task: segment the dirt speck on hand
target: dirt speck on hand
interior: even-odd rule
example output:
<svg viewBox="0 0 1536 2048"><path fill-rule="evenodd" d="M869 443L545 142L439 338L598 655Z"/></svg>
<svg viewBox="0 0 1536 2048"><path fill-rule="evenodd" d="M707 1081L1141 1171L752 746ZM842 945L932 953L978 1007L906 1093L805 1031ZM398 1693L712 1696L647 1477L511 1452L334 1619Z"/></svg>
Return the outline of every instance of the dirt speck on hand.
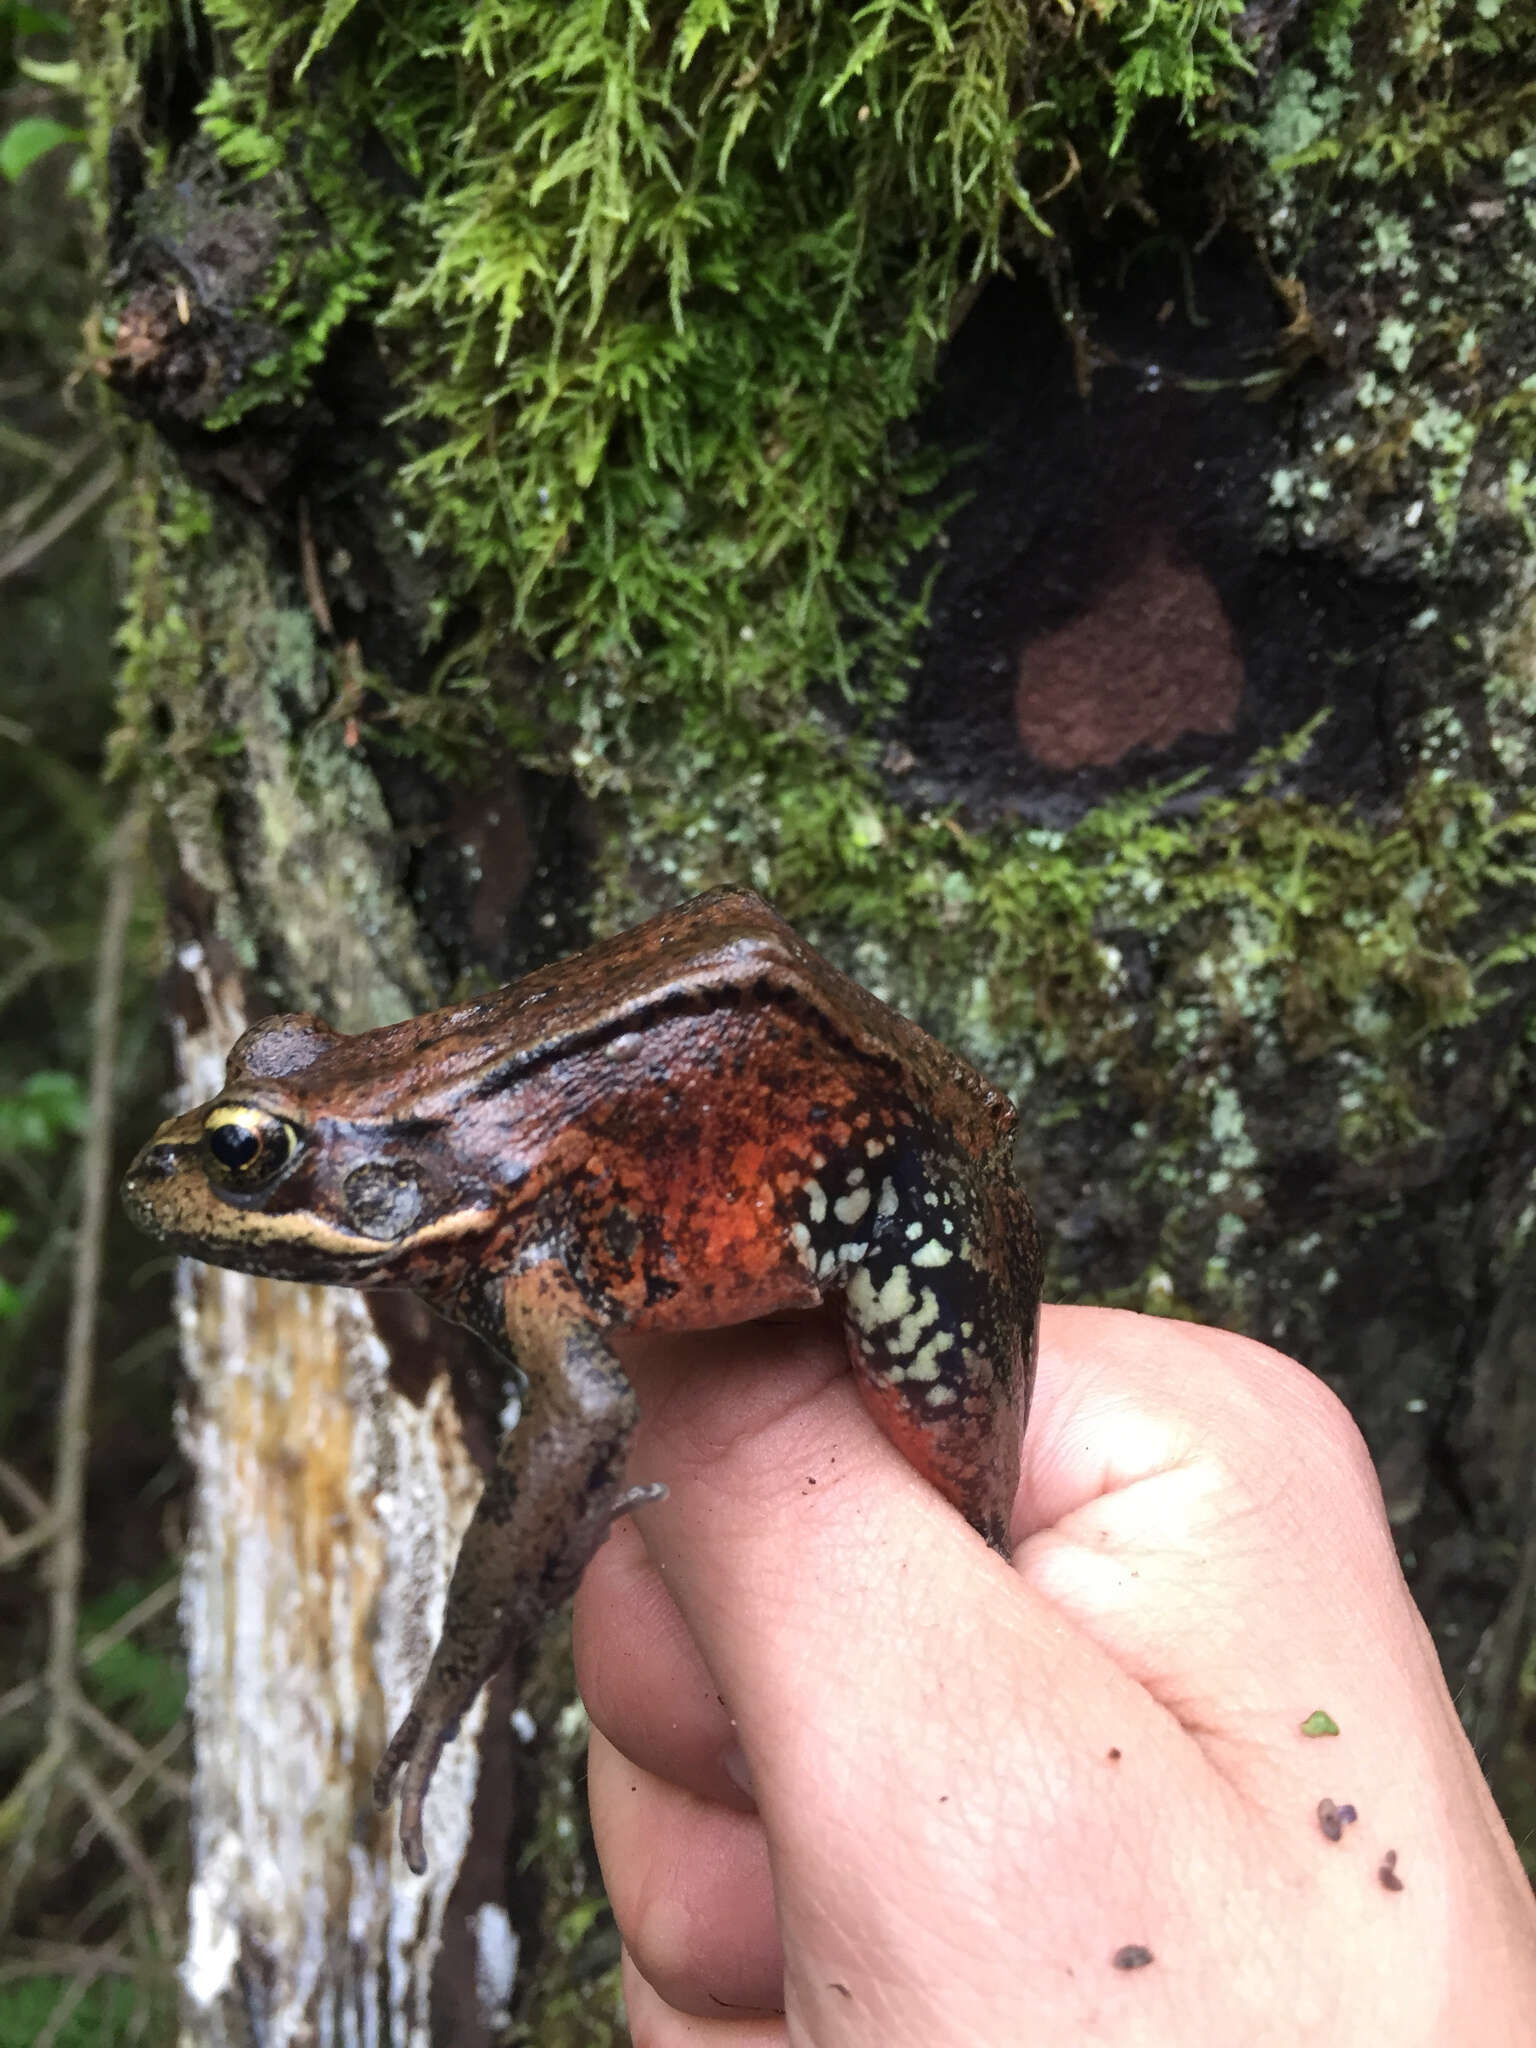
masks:
<svg viewBox="0 0 1536 2048"><path fill-rule="evenodd" d="M1338 1804L1326 1796L1317 1802L1316 1817L1321 1831L1327 1840L1334 1842L1341 1840L1345 1828L1358 1818L1356 1807L1351 1804Z"/></svg>

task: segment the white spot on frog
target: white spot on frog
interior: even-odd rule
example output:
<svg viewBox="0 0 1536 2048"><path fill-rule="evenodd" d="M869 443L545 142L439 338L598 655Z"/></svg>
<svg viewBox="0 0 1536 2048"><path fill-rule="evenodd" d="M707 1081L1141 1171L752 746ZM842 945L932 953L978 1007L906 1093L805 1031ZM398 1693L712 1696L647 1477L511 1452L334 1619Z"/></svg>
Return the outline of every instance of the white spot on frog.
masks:
<svg viewBox="0 0 1536 2048"><path fill-rule="evenodd" d="M938 1378L939 1371L938 1360L946 1352L954 1347L954 1337L949 1333L941 1330L935 1332L917 1352L907 1370L906 1378L917 1381L932 1381Z"/></svg>
<svg viewBox="0 0 1536 2048"><path fill-rule="evenodd" d="M923 1331L936 1320L939 1314L939 1304L932 1290L924 1288L917 1307L902 1317L896 1334L890 1341L890 1349L897 1354L903 1354L914 1350ZM899 1276L905 1285L908 1276L906 1269L899 1269Z"/></svg>
<svg viewBox="0 0 1536 2048"><path fill-rule="evenodd" d="M807 1198L811 1223L818 1226L825 1221L827 1210L827 1201L825 1192L817 1180L809 1179L803 1185L802 1191Z"/></svg>
<svg viewBox="0 0 1536 2048"><path fill-rule="evenodd" d="M911 1263L915 1266L926 1268L940 1268L950 1263L955 1255L949 1248L933 1239L929 1239L911 1254Z"/></svg>
<svg viewBox="0 0 1536 2048"><path fill-rule="evenodd" d="M847 1291L847 1306L856 1324L863 1329L872 1329L901 1319L910 1313L914 1305L908 1270L898 1266L877 1292L865 1267L854 1274Z"/></svg>
<svg viewBox="0 0 1536 2048"><path fill-rule="evenodd" d="M846 1225L854 1225L861 1219L870 1206L871 1197L868 1189L858 1188L834 1201L833 1212L839 1221Z"/></svg>
<svg viewBox="0 0 1536 2048"><path fill-rule="evenodd" d="M899 1205L896 1189L893 1181L887 1179L882 1184L876 1213L879 1218L886 1219L896 1215Z"/></svg>

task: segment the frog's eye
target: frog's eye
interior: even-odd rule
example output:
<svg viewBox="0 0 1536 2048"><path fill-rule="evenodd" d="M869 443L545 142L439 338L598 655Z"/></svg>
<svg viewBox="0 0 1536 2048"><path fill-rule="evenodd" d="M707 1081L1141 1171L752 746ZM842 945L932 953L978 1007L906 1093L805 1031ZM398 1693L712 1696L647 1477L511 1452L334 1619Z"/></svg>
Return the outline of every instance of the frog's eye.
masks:
<svg viewBox="0 0 1536 2048"><path fill-rule="evenodd" d="M249 1190L268 1184L290 1160L298 1142L298 1134L292 1126L271 1112L245 1105L221 1105L210 1112L204 1123L203 1144L209 1176L217 1185L236 1190Z"/></svg>

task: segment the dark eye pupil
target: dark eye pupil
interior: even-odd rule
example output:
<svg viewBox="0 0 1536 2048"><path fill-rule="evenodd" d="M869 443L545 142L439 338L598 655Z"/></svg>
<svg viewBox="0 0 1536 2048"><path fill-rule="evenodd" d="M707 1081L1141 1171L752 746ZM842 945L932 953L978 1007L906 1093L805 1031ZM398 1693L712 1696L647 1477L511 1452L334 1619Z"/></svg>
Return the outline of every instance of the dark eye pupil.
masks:
<svg viewBox="0 0 1536 2048"><path fill-rule="evenodd" d="M237 1171L252 1164L262 1150L261 1141L256 1132L243 1124L229 1123L218 1127L209 1134L208 1143L214 1159L228 1170Z"/></svg>

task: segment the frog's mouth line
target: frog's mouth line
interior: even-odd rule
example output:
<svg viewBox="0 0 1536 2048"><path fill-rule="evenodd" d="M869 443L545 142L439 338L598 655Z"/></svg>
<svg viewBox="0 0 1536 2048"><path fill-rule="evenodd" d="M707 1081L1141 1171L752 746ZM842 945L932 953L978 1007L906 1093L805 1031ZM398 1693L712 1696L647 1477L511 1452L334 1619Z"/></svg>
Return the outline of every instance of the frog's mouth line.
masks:
<svg viewBox="0 0 1536 2048"><path fill-rule="evenodd" d="M259 1269L265 1255L299 1251L309 1270L298 1277L317 1277L323 1264L337 1261L353 1279L398 1257L402 1250L490 1231L498 1217L492 1206L461 1208L407 1228L392 1240L350 1231L308 1206L270 1212L263 1204L280 1184L279 1179L247 1194L216 1187L203 1171L197 1145L154 1139L129 1167L121 1189L126 1210L134 1223L174 1251L209 1261Z"/></svg>

